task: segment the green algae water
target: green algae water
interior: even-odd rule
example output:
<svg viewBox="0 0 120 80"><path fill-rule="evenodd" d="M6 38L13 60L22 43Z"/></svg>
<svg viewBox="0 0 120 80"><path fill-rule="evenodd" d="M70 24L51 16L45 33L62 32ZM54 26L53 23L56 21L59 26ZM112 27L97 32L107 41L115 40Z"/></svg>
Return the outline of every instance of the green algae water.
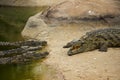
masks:
<svg viewBox="0 0 120 80"><path fill-rule="evenodd" d="M39 12L45 9L46 8L48 7L7 7L3 6L5 7L0 6L0 40L5 41L17 41L22 39L21 32L25 25L29 17L34 15Z"/></svg>
<svg viewBox="0 0 120 80"><path fill-rule="evenodd" d="M33 71L35 66L36 65L31 64L27 64L25 65L0 65L0 80L35 80L35 75ZM38 78L40 79L38 80L42 80L42 76L42 74L41 74L38 75L41 76L41 77ZM38 67L41 69L41 73L42 73L42 70L40 66Z"/></svg>
<svg viewBox="0 0 120 80"><path fill-rule="evenodd" d="M29 17L45 9L47 7L4 7L0 6L0 41L9 41L11 42L16 41L23 40L22 35L21 37L21 32L23 29ZM43 73L45 73L47 69L48 68L44 65L41 65L41 62L37 63L36 63L21 65L0 65L0 80L43 80Z"/></svg>

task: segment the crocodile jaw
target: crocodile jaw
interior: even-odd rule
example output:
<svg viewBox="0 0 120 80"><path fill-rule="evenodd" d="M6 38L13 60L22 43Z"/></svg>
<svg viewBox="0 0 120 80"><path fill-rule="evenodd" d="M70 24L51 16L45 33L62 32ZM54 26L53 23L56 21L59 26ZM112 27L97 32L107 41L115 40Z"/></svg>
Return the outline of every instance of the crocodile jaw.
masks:
<svg viewBox="0 0 120 80"><path fill-rule="evenodd" d="M67 53L68 56L70 56L84 52L84 50L82 48L74 49L71 48Z"/></svg>

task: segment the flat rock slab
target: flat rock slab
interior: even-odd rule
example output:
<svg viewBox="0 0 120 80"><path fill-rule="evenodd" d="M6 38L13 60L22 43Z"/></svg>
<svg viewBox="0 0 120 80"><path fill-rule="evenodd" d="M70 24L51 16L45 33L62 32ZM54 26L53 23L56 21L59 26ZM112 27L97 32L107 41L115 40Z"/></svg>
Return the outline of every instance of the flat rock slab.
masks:
<svg viewBox="0 0 120 80"><path fill-rule="evenodd" d="M42 13L43 17L43 18L47 24L52 23L56 24L58 20L58 23L68 23L66 22L70 23L73 22L75 23L79 23L79 21L87 21L89 20L94 21L98 20L99 21L104 21L102 22L111 24L115 23L116 24L120 22L120 1L118 0L86 0L88 1L82 0L76 0L72 1L66 1L61 3L54 6L52 6Z"/></svg>
<svg viewBox="0 0 120 80"><path fill-rule="evenodd" d="M55 68L62 74L62 78L58 78L61 80L120 80L120 75L119 77L120 71L120 49L118 48L110 48L109 47L108 52L100 52L97 50L92 51L79 54L72 56L68 56L67 53L68 49L63 49L62 47L68 42L74 39L78 39L87 32L93 30L106 27L101 24L94 23L90 23L76 24L65 24L61 26L51 27L44 22L40 17L41 13L38 13L38 14L30 18L29 19L23 31L22 30L22 35L30 38L34 38L42 40L42 39L47 41L48 43L48 48L50 52L49 56L48 57L44 62L49 65ZM59 80L58 79L54 79L57 80ZM48 78L47 80L49 80Z"/></svg>

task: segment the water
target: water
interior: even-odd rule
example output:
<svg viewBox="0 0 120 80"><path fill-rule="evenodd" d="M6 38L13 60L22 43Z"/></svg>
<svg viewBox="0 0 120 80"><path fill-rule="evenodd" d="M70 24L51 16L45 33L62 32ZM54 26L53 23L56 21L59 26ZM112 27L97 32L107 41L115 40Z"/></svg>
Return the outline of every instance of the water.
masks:
<svg viewBox="0 0 120 80"><path fill-rule="evenodd" d="M26 65L1 65L0 68L0 80L34 80L34 75L32 71L34 67L33 63L32 65L28 64ZM40 79L39 77L39 80L42 80L42 78ZM40 76L41 76L41 75L40 74Z"/></svg>
<svg viewBox="0 0 120 80"><path fill-rule="evenodd" d="M21 32L23 29L25 25L25 24L30 16L31 16L45 9L46 8L48 7L0 7L0 40L5 41L17 41L22 39Z"/></svg>
<svg viewBox="0 0 120 80"><path fill-rule="evenodd" d="M22 35L21 37L21 32L23 29L28 18L33 15L40 11L45 9L47 7L36 7L32 8L28 7L0 7L0 41L9 41L11 42L16 41L23 40ZM22 65L0 65L0 80L44 80L42 79L43 77L43 73L45 73L47 68L45 65L41 65L40 61L39 63L35 63ZM37 73L36 70L36 66L37 68Z"/></svg>

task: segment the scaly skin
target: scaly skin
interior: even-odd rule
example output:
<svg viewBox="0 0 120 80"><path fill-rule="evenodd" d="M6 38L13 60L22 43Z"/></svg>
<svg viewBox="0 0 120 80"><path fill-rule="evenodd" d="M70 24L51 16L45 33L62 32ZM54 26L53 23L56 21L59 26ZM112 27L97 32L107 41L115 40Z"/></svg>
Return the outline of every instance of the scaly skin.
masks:
<svg viewBox="0 0 120 80"><path fill-rule="evenodd" d="M7 50L0 51L0 64L12 64L16 63L14 64L20 63L24 63L28 62L38 59L40 59L45 57L50 53L46 52L41 52L41 51L47 44L47 42L45 41L29 40L25 41L13 42L0 42L0 46L4 46L6 47L8 46L15 47L15 48Z"/></svg>
<svg viewBox="0 0 120 80"><path fill-rule="evenodd" d="M12 49L8 50L0 51L0 57L4 57L12 55L18 55L24 53L28 51L32 51L41 50L43 48L40 46L34 47L24 46L26 47L15 48L17 49Z"/></svg>
<svg viewBox="0 0 120 80"><path fill-rule="evenodd" d="M63 48L70 48L69 52L68 50L68 55L70 56L76 54L85 52L97 49L99 49L99 51L106 52L107 52L108 47L120 47L120 28L106 28L104 29L94 30L90 32L87 32L86 35L82 36L79 40L75 41L72 41L66 44Z"/></svg>
<svg viewBox="0 0 120 80"><path fill-rule="evenodd" d="M24 64L32 62L32 61L42 59L46 57L49 53L47 52L37 52L33 51L29 51L20 55L10 56L12 57L6 57L0 58L0 64Z"/></svg>
<svg viewBox="0 0 120 80"><path fill-rule="evenodd" d="M26 41L11 42L0 42L0 46L17 46L15 47L24 46L39 46L37 45L46 46L47 44L47 42L46 41L42 41L32 40L28 40Z"/></svg>

